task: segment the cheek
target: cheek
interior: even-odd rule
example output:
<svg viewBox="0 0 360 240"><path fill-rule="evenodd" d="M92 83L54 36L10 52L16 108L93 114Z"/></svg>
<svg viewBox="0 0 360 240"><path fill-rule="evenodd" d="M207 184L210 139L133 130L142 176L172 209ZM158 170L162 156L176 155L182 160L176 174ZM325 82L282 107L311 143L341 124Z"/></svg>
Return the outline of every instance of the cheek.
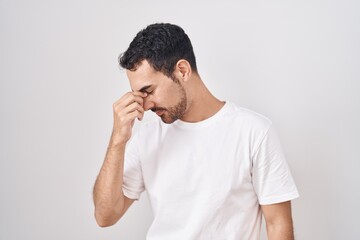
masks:
<svg viewBox="0 0 360 240"><path fill-rule="evenodd" d="M170 105L175 101L177 97L177 93L172 89L160 89L154 94L153 98L155 102L156 102L160 105Z"/></svg>
<svg viewBox="0 0 360 240"><path fill-rule="evenodd" d="M166 92L164 96L166 97L164 99L168 102L165 104L172 106L178 103L180 99L180 93L177 89L173 89L171 90Z"/></svg>

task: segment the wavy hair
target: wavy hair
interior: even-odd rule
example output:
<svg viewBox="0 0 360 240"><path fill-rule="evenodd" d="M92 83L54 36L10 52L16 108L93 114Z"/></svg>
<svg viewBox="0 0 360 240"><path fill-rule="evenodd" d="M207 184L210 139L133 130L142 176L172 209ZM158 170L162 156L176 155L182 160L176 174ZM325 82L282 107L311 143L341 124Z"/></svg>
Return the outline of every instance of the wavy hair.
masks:
<svg viewBox="0 0 360 240"><path fill-rule="evenodd" d="M137 34L126 51L119 56L119 64L124 68L132 71L136 70L142 60L147 60L152 67L157 71L160 71L167 76L174 79L173 73L176 64L180 59L184 59L189 62L193 72L197 72L196 61L191 42L189 38L182 28L176 25L165 23L156 23L148 26Z"/></svg>

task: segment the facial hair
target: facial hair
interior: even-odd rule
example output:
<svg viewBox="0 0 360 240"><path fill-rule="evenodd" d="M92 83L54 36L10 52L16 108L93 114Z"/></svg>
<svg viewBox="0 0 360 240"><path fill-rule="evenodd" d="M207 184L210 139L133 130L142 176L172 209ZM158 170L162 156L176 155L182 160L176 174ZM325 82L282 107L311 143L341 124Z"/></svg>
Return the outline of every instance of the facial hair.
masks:
<svg viewBox="0 0 360 240"><path fill-rule="evenodd" d="M181 95L180 98L179 102L175 104L175 106L170 107L166 108L160 107L156 107L150 110L154 111L164 110L164 113L160 116L163 122L169 124L170 124L181 118L182 118L186 111L187 105L187 98L186 93L184 88L179 83L180 95Z"/></svg>

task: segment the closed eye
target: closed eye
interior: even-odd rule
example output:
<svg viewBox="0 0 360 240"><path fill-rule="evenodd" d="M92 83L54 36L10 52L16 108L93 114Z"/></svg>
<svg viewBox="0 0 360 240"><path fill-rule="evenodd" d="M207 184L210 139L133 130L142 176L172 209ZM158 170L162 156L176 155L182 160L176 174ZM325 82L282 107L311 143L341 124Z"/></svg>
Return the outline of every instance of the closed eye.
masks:
<svg viewBox="0 0 360 240"><path fill-rule="evenodd" d="M148 85L143 87L138 91L149 94L152 93L153 90L149 90L150 88L151 86L152 88L152 85Z"/></svg>

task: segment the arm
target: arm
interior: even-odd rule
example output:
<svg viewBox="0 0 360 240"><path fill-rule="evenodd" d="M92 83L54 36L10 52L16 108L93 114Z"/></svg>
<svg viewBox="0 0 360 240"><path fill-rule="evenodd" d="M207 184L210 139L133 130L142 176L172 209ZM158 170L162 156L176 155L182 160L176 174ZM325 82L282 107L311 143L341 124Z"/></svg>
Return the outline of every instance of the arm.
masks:
<svg viewBox="0 0 360 240"><path fill-rule="evenodd" d="M114 116L114 125L112 134L104 161L94 186L93 195L95 210L95 217L99 226L104 227L113 225L119 220L134 201L124 196L122 189L123 181L124 159L125 147L127 142L131 136L132 127L136 117L140 120L142 119L144 111L143 107L143 98L146 94L138 92L129 92L113 104Z"/></svg>
<svg viewBox="0 0 360 240"><path fill-rule="evenodd" d="M261 205L261 207L266 223L267 235L269 240L294 240L293 227L292 217L291 212L291 201L286 201L288 202L276 203L278 204Z"/></svg>
<svg viewBox="0 0 360 240"><path fill-rule="evenodd" d="M123 182L123 176L124 156L125 144L122 143L117 145L114 142L113 138L111 138L105 159L95 183L93 195L95 207L95 217L99 226L104 227L113 225L121 218L127 209L132 204L134 200L126 198L121 190Z"/></svg>

